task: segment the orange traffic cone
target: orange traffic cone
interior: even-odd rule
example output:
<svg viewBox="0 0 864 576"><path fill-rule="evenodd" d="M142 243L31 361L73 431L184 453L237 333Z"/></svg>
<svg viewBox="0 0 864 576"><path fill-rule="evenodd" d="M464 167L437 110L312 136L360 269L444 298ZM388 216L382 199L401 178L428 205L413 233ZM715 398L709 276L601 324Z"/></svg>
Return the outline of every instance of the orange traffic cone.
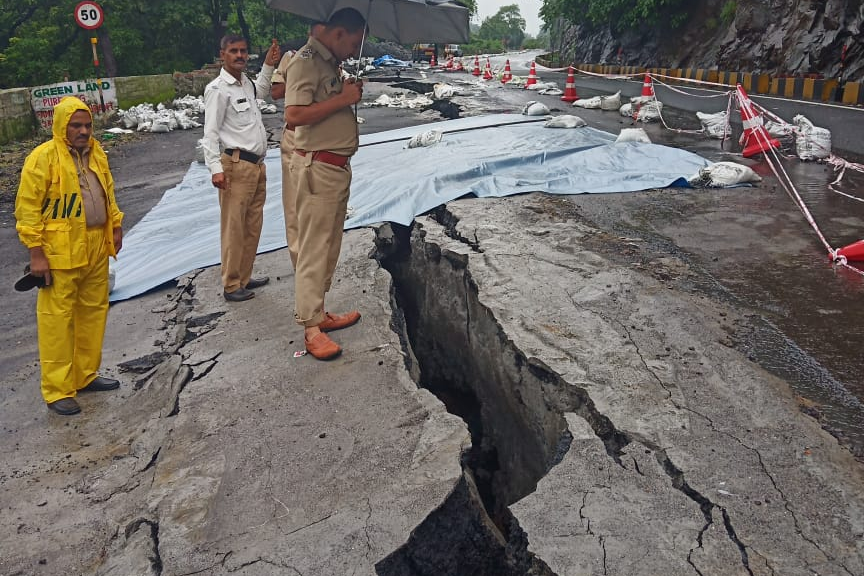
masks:
<svg viewBox="0 0 864 576"><path fill-rule="evenodd" d="M458 71L461 72L465 71L465 70L462 59L461 58L455 61L454 71Z"/></svg>
<svg viewBox="0 0 864 576"><path fill-rule="evenodd" d="M453 62L453 58L451 55L447 60L447 61L444 67L446 70L450 71L452 70L454 66Z"/></svg>
<svg viewBox="0 0 864 576"><path fill-rule="evenodd" d="M646 74L645 79L643 85L641 96L644 97L655 97L655 93L653 87L653 81L650 74Z"/></svg>
<svg viewBox="0 0 864 576"><path fill-rule="evenodd" d="M525 86L525 88L537 84L537 79L536 72L535 63L533 60L530 68L529 73Z"/></svg>
<svg viewBox="0 0 864 576"><path fill-rule="evenodd" d="M737 89L739 104L744 131L741 137L741 142L744 147L743 154L744 157L750 157L773 148L779 148L780 144L778 140L771 138L764 126L762 116L756 113L753 107L753 104L740 84L738 84Z"/></svg>
<svg viewBox="0 0 864 576"><path fill-rule="evenodd" d="M501 81L504 85L505 84L513 79L512 74L510 66L509 59L506 59L505 66Z"/></svg>
<svg viewBox="0 0 864 576"><path fill-rule="evenodd" d="M849 261L857 261L859 262L864 261L864 240L860 240L860 241L853 243L837 250L837 256L844 256Z"/></svg>
<svg viewBox="0 0 864 576"><path fill-rule="evenodd" d="M436 58L434 53L433 53L430 60L430 67L437 67L437 63Z"/></svg>
<svg viewBox="0 0 864 576"><path fill-rule="evenodd" d="M574 102L579 99L575 86L575 70L572 64L569 68L566 82L564 95L561 98L562 101L569 102Z"/></svg>
<svg viewBox="0 0 864 576"><path fill-rule="evenodd" d="M483 79L488 81L493 79L493 77L491 69L491 64L488 57L487 56L487 60L486 65L484 70Z"/></svg>
<svg viewBox="0 0 864 576"><path fill-rule="evenodd" d="M473 76L480 76L482 73L480 69L479 60L479 55L475 55L474 68L472 72Z"/></svg>

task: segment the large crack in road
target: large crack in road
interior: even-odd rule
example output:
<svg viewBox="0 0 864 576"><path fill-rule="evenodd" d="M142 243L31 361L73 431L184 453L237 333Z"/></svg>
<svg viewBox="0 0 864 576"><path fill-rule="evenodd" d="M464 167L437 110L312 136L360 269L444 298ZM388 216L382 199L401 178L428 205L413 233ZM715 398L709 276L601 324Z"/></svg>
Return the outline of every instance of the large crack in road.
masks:
<svg viewBox="0 0 864 576"><path fill-rule="evenodd" d="M385 225L378 230L374 256L393 276L394 329L403 333L409 371L416 376L418 384L434 393L451 412L466 420L473 444L463 458L464 478L447 502L413 532L411 540L376 566L380 576L485 574L554 576L554 571L528 550L528 538L508 507L533 492L542 478L564 457L571 443L564 413L574 413L586 421L616 465L626 469L624 448L634 441L653 452L674 489L686 495L707 519L703 531L712 524L715 507L722 516L725 533L741 553L741 567L752 575L746 545L739 539L727 511L688 485L685 475L659 446L618 429L606 416L599 412L585 389L566 381L536 358L529 358L514 344L488 307L482 305L468 266L468 258L427 241L422 225L407 227ZM443 207L432 216L448 237L465 244L475 253L482 252L476 239L463 238L456 229L457 219ZM692 549L702 546L700 533ZM597 535L602 547L604 535ZM688 556L687 562L698 572Z"/></svg>

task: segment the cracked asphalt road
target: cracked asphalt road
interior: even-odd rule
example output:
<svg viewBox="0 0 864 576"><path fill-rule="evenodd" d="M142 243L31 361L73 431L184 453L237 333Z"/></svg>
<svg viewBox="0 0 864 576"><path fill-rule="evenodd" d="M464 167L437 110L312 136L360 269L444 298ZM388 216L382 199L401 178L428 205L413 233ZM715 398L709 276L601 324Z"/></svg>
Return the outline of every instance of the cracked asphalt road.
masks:
<svg viewBox="0 0 864 576"><path fill-rule="evenodd" d="M547 446L548 459L507 465L492 484L520 499L506 503L527 538L526 551L554 574L864 574L864 478L860 462L826 430L833 398L814 391L821 421L804 414L796 380L808 380L820 349L806 338L787 337L806 360L789 379L761 367L757 342L776 347L784 316L794 326L797 312L778 292L748 292L742 251L777 233L796 249L796 267L808 266L806 289L829 289L806 230L790 224L746 228L758 206L782 207L783 197L765 187L712 194L672 191L593 197L550 197L534 194L499 200L459 200L446 206L447 215L418 218L412 263L420 280L400 288L427 292L428 305L415 311L433 325L455 324L439 338L434 361L446 363L460 354L473 364L465 379L488 406L483 442L503 454L509 445L528 457L522 440ZM363 309L362 323L337 335L347 354L331 364L293 356L301 335L289 318L294 278L284 252L262 255L257 268L275 278L248 306L227 305L219 296L218 269L201 270L139 298L111 307L104 365L125 381L120 393L88 396L83 416L66 420L48 413L39 399L31 295L15 295L17 306L5 310L0 363L3 468L0 472L0 572L12 574L393 574L397 552L415 558L409 535L423 533L420 549L434 550L446 541L442 532L416 530L447 505L472 472L461 470L464 451L481 440L416 381L430 370L416 341L399 332L399 319L412 314L391 299L392 277L369 253L377 243L370 229L347 232L331 305ZM155 135L111 156L121 202L133 221L141 217L191 161L196 133ZM428 114L360 108L369 128L428 122ZM515 109L527 96L504 88L481 98L485 108ZM0 274L9 286L21 263L8 251ZM122 364L148 357L164 360L138 372L119 372ZM443 560L454 553L444 545L437 562L416 574L449 574ZM608 129L622 122L599 112L582 116ZM479 535L444 517L461 543ZM733 247L706 242L708 230L720 235L726 226ZM860 298L860 289L851 283L831 306ZM762 245L765 262L783 261L784 253ZM852 211L840 225L854 228L861 217ZM590 408L562 401L589 397ZM503 537L488 521L482 534ZM8 245L15 239L7 226L0 229ZM788 206L775 219L790 222ZM822 325L801 325L799 335Z"/></svg>

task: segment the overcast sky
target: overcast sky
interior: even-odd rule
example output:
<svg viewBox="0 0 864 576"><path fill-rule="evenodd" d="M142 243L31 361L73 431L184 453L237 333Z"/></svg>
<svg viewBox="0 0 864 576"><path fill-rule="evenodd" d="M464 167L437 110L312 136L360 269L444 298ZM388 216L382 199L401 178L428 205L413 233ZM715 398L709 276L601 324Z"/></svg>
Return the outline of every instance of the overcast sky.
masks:
<svg viewBox="0 0 864 576"><path fill-rule="evenodd" d="M542 4L542 0L477 0L478 7L477 14L474 18L474 22L480 24L485 18L495 15L502 6L516 4L519 6L521 16L526 20L526 32L534 36L538 34L542 25L542 21L538 14Z"/></svg>

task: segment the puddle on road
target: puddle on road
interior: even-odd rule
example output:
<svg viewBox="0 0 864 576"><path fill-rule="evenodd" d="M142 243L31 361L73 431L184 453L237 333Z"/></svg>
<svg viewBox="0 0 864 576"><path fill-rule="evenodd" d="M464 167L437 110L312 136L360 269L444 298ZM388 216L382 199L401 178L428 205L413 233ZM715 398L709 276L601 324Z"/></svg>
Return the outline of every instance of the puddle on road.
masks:
<svg viewBox="0 0 864 576"><path fill-rule="evenodd" d="M749 159L719 149L719 141L709 141L693 135L676 134L664 140L714 161L729 160L749 165L766 180L760 187L719 190L662 190L616 197L623 207L609 211L607 199L574 197L574 201L591 221L624 236L643 236L652 250L672 254L678 249L722 289L696 287L716 298L729 298L734 305L755 311L749 328L736 336L739 349L770 372L788 381L794 392L811 402L802 402L804 411L819 418L822 425L860 458L864 458L864 378L861 347L864 342L864 277L829 264L826 250L793 201L780 186L763 158ZM835 249L864 238L864 204L830 191L828 184L836 178L831 166L789 158L782 162L818 225ZM840 190L864 199L864 175L847 172Z"/></svg>

